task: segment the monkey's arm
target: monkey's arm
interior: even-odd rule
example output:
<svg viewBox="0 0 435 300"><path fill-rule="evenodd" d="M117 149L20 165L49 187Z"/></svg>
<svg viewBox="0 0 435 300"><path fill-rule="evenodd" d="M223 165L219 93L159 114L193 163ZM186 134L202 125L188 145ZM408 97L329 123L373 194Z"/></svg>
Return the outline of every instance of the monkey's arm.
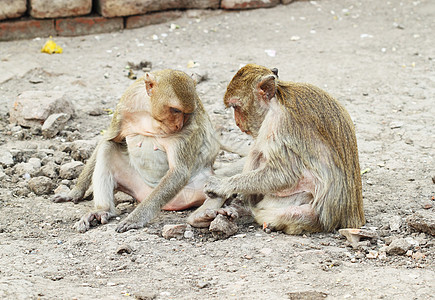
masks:
<svg viewBox="0 0 435 300"><path fill-rule="evenodd" d="M301 177L301 173L297 170L290 168L285 170L281 168L270 165L266 165L259 169L258 169L233 176L228 178L210 177L205 186L204 192L209 195L219 196L225 198L227 198L236 193L247 194L268 194L295 187Z"/></svg>
<svg viewBox="0 0 435 300"><path fill-rule="evenodd" d="M199 149L193 149L186 146L190 143L188 140L184 140L176 145L172 145L168 152L168 157L170 168L150 195L136 207L136 208L125 220L120 223L116 229L117 232L124 232L131 229L142 227L153 219L163 206L176 196L184 187L188 182L191 177L194 165L186 163L194 161L193 156L198 156Z"/></svg>

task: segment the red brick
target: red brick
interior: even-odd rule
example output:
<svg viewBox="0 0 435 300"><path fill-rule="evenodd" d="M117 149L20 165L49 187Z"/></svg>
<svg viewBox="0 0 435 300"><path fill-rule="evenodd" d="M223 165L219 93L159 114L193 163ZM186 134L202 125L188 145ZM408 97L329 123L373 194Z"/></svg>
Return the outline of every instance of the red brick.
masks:
<svg viewBox="0 0 435 300"><path fill-rule="evenodd" d="M27 1L25 0L1 0L0 6L0 20L6 19L17 18L21 16L26 12L27 8Z"/></svg>
<svg viewBox="0 0 435 300"><path fill-rule="evenodd" d="M263 8L272 7L277 5L280 4L280 0L222 0L221 3L221 8L224 9L233 10L246 9Z"/></svg>
<svg viewBox="0 0 435 300"><path fill-rule="evenodd" d="M106 18L98 16L91 16L89 17L83 17L60 19L56 20L55 27L58 35L65 36L74 36L109 32L123 29L123 18Z"/></svg>
<svg viewBox="0 0 435 300"><path fill-rule="evenodd" d="M155 11L163 11L173 9L191 9L196 8L200 9L211 8L219 8L219 0L146 0L148 1L140 0L96 0L96 6L98 13L105 17L125 16L140 15Z"/></svg>
<svg viewBox="0 0 435 300"><path fill-rule="evenodd" d="M92 8L92 0L54 0L30 0L30 15L35 18L52 18L65 17L85 15L90 13Z"/></svg>
<svg viewBox="0 0 435 300"><path fill-rule="evenodd" d="M165 22L176 19L182 16L182 12L180 11L168 11L164 12L160 12L147 14L143 15L127 17L126 20L126 24L125 28L128 29L137 28L149 25L156 24L164 23Z"/></svg>
<svg viewBox="0 0 435 300"><path fill-rule="evenodd" d="M0 23L0 41L35 38L33 37L47 37L51 35L55 35L54 24L54 20L21 20L19 21L8 21Z"/></svg>

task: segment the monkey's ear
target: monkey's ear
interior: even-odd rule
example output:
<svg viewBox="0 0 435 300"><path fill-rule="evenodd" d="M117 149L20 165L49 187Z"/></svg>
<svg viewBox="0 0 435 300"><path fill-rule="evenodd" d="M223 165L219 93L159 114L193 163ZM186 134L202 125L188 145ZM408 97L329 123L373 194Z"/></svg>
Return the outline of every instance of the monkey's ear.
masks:
<svg viewBox="0 0 435 300"><path fill-rule="evenodd" d="M276 77L272 75L264 77L257 85L258 92L260 96L265 102L269 102L275 95L276 91L275 81Z"/></svg>
<svg viewBox="0 0 435 300"><path fill-rule="evenodd" d="M273 68L272 70L271 68L272 73L278 78L278 69L277 68Z"/></svg>
<svg viewBox="0 0 435 300"><path fill-rule="evenodd" d="M156 87L157 83L154 77L151 73L146 73L145 79L145 83L148 96L152 96L153 89Z"/></svg>

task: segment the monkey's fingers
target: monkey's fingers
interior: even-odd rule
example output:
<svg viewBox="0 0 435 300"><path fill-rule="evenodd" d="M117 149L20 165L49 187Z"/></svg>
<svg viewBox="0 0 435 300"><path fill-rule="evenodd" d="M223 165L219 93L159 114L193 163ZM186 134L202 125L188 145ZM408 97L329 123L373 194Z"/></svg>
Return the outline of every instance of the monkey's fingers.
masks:
<svg viewBox="0 0 435 300"><path fill-rule="evenodd" d="M56 196L55 194L51 200L56 203L67 202L73 201L72 197L71 197L67 195L61 194L57 194Z"/></svg>
<svg viewBox="0 0 435 300"><path fill-rule="evenodd" d="M187 222L192 226L198 228L205 228L209 227L211 222L215 219L217 215L217 211L213 209L207 209L207 210L192 216L188 218Z"/></svg>
<svg viewBox="0 0 435 300"><path fill-rule="evenodd" d="M122 233L132 229L138 229L143 227L145 225L141 222L131 222L127 220L125 220L119 224L115 230L119 233Z"/></svg>
<svg viewBox="0 0 435 300"><path fill-rule="evenodd" d="M81 233L83 233L90 229L90 222L92 221L90 218L94 219L93 218L93 217L88 215L84 215L79 221L74 224L73 228L77 231Z"/></svg>

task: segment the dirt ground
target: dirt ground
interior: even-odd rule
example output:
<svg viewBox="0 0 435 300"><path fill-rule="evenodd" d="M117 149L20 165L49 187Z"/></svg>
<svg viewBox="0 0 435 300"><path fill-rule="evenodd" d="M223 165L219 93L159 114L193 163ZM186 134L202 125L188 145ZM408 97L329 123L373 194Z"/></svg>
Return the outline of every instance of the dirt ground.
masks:
<svg viewBox="0 0 435 300"><path fill-rule="evenodd" d="M405 220L415 212L423 212L433 217L434 207L435 80L434 53L435 2L430 0L410 1L379 1L321 0L240 12L203 12L168 23L128 31L71 38L54 38L65 49L62 54L50 55L39 52L46 38L0 43L0 151L12 151L17 164L38 156L45 163L56 160L57 164L68 161L69 155L60 155L61 147L76 139L97 140L110 121L110 114L91 115L91 111L114 108L123 91L132 83L125 68L128 62L151 61L153 69L172 68L209 75L207 80L198 84L199 94L217 128L242 140L247 139L236 127L230 110L225 110L222 101L226 86L238 69L248 62L278 68L281 79L315 84L335 96L348 110L354 120L358 140L363 182L364 207L368 228L377 232L379 237L353 247L337 233L291 236L278 232L266 233L255 223L240 224L237 235L218 241L206 230L193 229L194 237L168 240L161 236L162 225L183 223L190 212L164 212L146 228L119 234L113 229L134 207L134 203L120 203L123 214L106 225L97 227L83 234L75 232L71 226L93 206L92 201L74 203L51 203L52 194L38 196L28 190L26 178L15 174L14 166L0 167L0 298L5 299L251 299L391 299L431 299L435 293L434 236L411 229ZM34 129L18 128L8 124L8 110L20 93L29 90L64 91L76 106L77 114L54 139L45 139ZM405 238L410 244L407 253L400 255L382 252L391 240ZM131 248L131 253L118 254L120 247ZM228 155L218 157L218 163L226 163ZM57 185L62 180L54 175L53 182ZM63 181L72 187L75 180Z"/></svg>

